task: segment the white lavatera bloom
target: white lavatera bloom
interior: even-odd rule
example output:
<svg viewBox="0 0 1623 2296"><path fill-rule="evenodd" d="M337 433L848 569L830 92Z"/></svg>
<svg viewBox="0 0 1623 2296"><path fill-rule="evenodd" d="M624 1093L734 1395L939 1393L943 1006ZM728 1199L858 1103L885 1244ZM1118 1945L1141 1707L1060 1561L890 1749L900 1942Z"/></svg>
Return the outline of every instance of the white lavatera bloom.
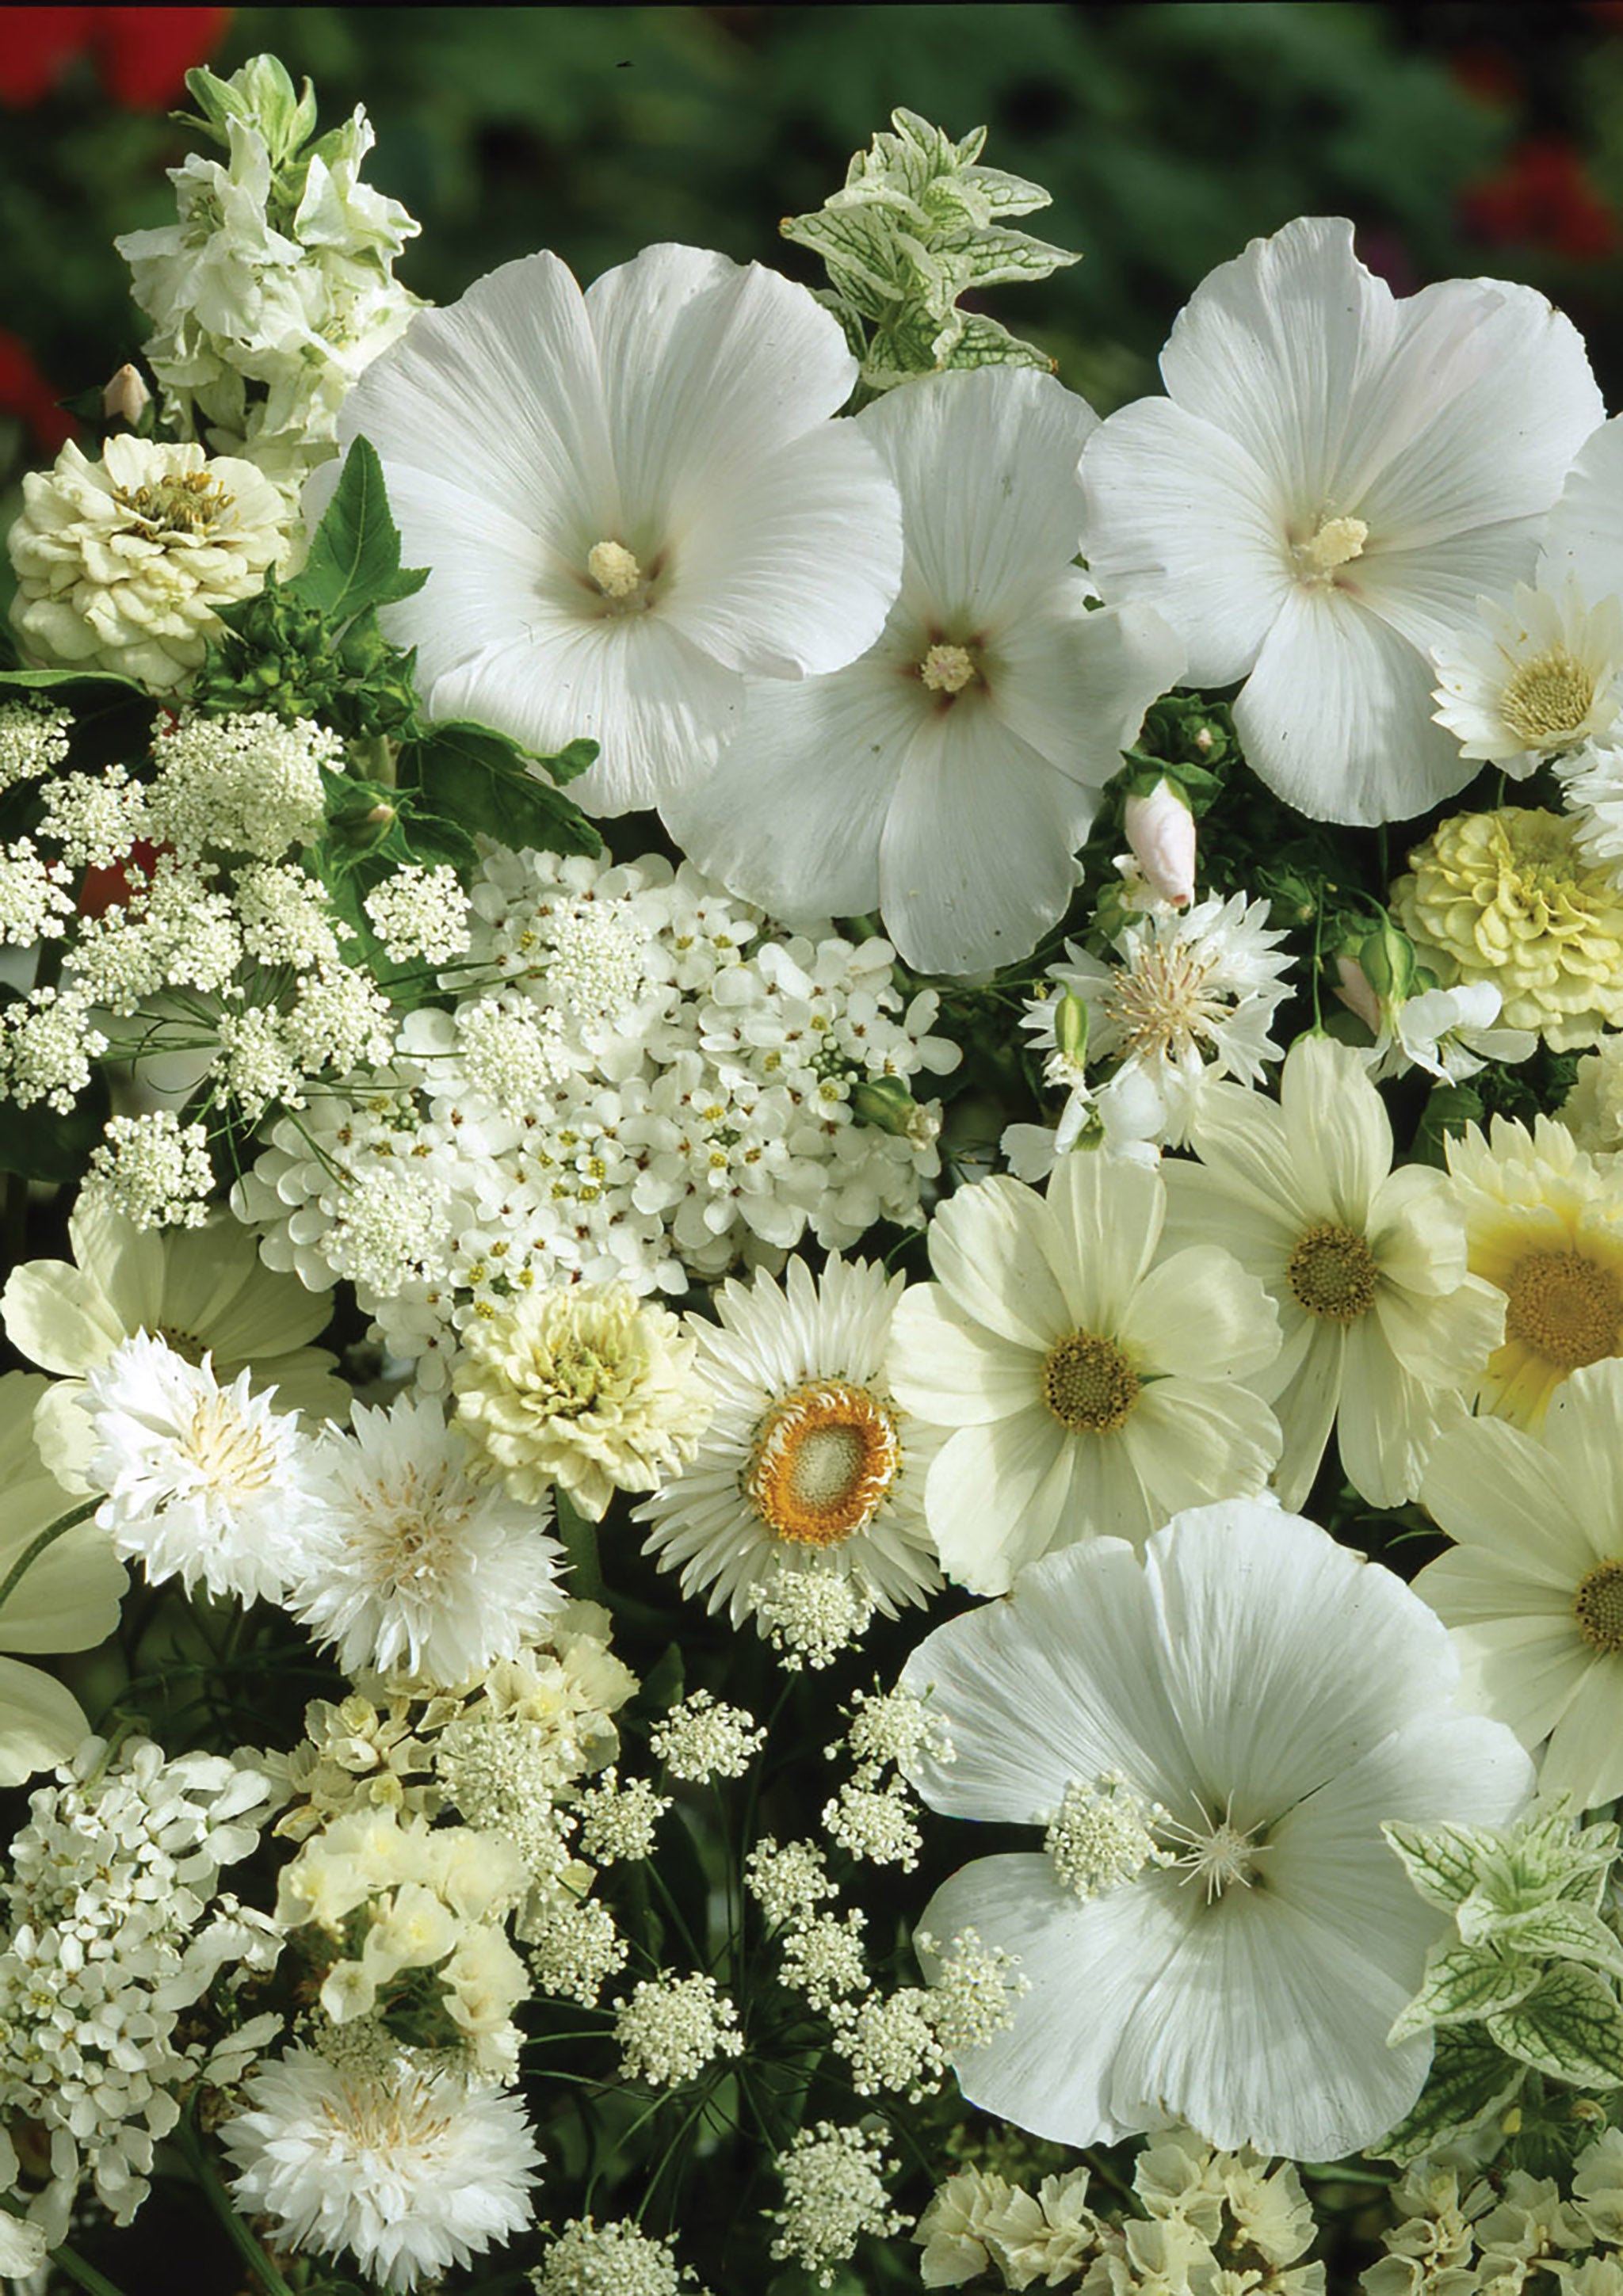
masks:
<svg viewBox="0 0 1623 2296"><path fill-rule="evenodd" d="M581 735L599 742L600 758L571 791L589 810L608 816L657 803L707 767L740 720L746 677L791 681L841 668L877 637L900 578L901 536L896 495L870 442L853 424L831 422L858 373L837 324L805 289L755 265L742 268L707 250L659 244L581 290L560 259L545 251L498 268L450 308L418 314L403 340L369 370L342 411L340 443L365 435L380 453L407 559L433 570L419 597L389 610L391 634L417 647L421 684L433 715L482 720L543 755Z"/></svg>
<svg viewBox="0 0 1623 2296"><path fill-rule="evenodd" d="M877 644L848 668L798 686L754 687L738 735L713 774L663 803L666 825L704 869L788 919L882 912L889 938L914 969L952 974L980 973L1024 956L1066 910L1077 879L1073 857L1149 705L1182 673L1182 647L1158 614L1137 603L1099 611L1095 587L1074 562L1084 541L1077 456L1098 420L1085 402L1034 371L991 368L910 382L861 413L854 426L880 453L902 495L907 552L901 588Z"/></svg>
<svg viewBox="0 0 1623 2296"><path fill-rule="evenodd" d="M1082 2146L1185 2119L1215 2144L1322 2161L1373 2143L1414 2103L1430 2062L1429 2035L1388 2048L1390 2024L1414 1993L1442 1916L1416 1895L1380 1831L1383 1821L1502 1823L1514 1816L1532 1790L1532 1766L1504 1726L1454 1710L1458 1666L1441 1621L1396 1577L1267 1502L1232 1501L1182 1513L1153 1536L1141 1556L1113 1538L1072 1546L1029 1568L1012 1596L948 1622L914 1652L902 1679L941 1717L954 1759L925 1751L909 1767L927 1801L952 1816L1047 1827L1043 1849L979 1859L939 1890L917 1926L937 1938L967 1931L1016 1956L1027 1986L1006 2030L956 2056L959 2083L968 2100L1050 2140Z"/></svg>
<svg viewBox="0 0 1623 2296"><path fill-rule="evenodd" d="M1473 770L1449 734L1432 721L1430 649L1475 624L1478 596L1504 594L1533 572L1543 523L1574 455L1605 412L1577 330L1531 288L1499 281L1448 281L1402 299L1357 262L1346 219L1299 218L1209 275L1177 319L1160 361L1167 398L1138 401L1109 418L1089 443L1083 463L1091 568L1106 598L1157 604L1188 644L1190 682L1216 687L1245 680L1233 713L1249 762L1271 788L1309 817L1365 824L1413 816L1464 785Z"/></svg>

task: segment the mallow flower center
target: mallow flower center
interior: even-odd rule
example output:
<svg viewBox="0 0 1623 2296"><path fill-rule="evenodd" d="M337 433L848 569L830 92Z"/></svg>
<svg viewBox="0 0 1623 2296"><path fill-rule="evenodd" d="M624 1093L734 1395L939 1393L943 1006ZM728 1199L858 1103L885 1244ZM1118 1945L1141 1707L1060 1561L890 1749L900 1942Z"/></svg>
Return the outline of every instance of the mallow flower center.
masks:
<svg viewBox="0 0 1623 2296"><path fill-rule="evenodd" d="M937 642L930 644L919 663L918 674L926 689L952 701L981 676L973 652L961 644Z"/></svg>
<svg viewBox="0 0 1623 2296"><path fill-rule="evenodd" d="M1582 1638L1594 1649L1609 1655L1623 1652L1623 1560L1613 1558L1600 1562L1581 1581L1574 1598L1573 1611Z"/></svg>
<svg viewBox="0 0 1623 2296"><path fill-rule="evenodd" d="M1208 1906L1233 1888L1251 1889L1258 1881L1257 1860L1267 1853L1262 1821L1248 1828L1234 1824L1231 1801L1219 1818L1199 1808L1199 1823L1190 1826L1174 1819L1163 1805L1146 1800L1118 1773L1109 1771L1089 1782L1071 1781L1057 1811L1047 1816L1044 1848L1058 1881L1084 1904L1137 1879L1150 1867L1176 1869L1182 1882L1200 1885Z"/></svg>
<svg viewBox="0 0 1623 2296"><path fill-rule="evenodd" d="M745 1494L779 1539L820 1548L839 1546L867 1525L894 1482L902 1464L896 1422L883 1402L866 1388L827 1379L807 1384L777 1398L760 1423L744 1485Z"/></svg>
<svg viewBox="0 0 1623 2296"><path fill-rule="evenodd" d="M636 555L621 542L606 538L594 545L587 555L586 567L588 577L606 602L608 613L622 613L647 606L648 578Z"/></svg>
<svg viewBox="0 0 1623 2296"><path fill-rule="evenodd" d="M1512 1272L1507 1288L1506 1336L1559 1369L1569 1372L1617 1353L1623 1320L1623 1304L1614 1275L1594 1260L1578 1252L1535 1251L1523 1256Z"/></svg>
<svg viewBox="0 0 1623 2296"><path fill-rule="evenodd" d="M1291 559L1299 582L1315 587L1331 585L1338 570L1361 555L1370 535L1366 522L1353 516L1322 517L1312 534L1291 545Z"/></svg>

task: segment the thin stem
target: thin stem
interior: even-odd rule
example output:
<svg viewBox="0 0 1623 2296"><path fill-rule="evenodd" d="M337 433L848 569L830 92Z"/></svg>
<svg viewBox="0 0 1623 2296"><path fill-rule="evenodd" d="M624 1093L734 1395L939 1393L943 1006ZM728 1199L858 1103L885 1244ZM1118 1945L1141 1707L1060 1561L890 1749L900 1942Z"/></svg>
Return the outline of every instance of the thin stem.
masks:
<svg viewBox="0 0 1623 2296"><path fill-rule="evenodd" d="M50 2261L91 2296L123 2296L123 2292L66 2243L62 2243L49 2251Z"/></svg>
<svg viewBox="0 0 1623 2296"><path fill-rule="evenodd" d="M57 1539L93 1515L101 1503L100 1495L94 1496L54 1520L35 1537L0 1584L0 1612L4 1609L20 1582L35 1562Z"/></svg>
<svg viewBox="0 0 1623 2296"><path fill-rule="evenodd" d="M269 2296L294 2296L294 2292L272 2263L250 2228L238 2213L200 2136L190 2123L184 2121L175 2130L175 2139L209 2202L246 2266Z"/></svg>

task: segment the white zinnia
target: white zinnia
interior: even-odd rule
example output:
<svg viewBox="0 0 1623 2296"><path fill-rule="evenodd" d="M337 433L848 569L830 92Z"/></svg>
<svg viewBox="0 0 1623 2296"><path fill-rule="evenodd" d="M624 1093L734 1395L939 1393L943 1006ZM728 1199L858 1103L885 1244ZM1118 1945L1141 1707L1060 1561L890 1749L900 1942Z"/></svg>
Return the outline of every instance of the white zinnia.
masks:
<svg viewBox="0 0 1623 2296"><path fill-rule="evenodd" d="M1182 2118L1215 2144L1324 2161L1372 2144L1414 2103L1430 2061L1429 2035L1388 2049L1387 2030L1414 1993L1442 1916L1418 1898L1380 1831L1384 1821L1502 1823L1516 1815L1532 1786L1531 1765L1503 1725L1453 1710L1455 1665L1443 1626L1398 1578L1271 1505L1232 1502L1182 1514L1152 1538L1143 1557L1109 1539L1051 1556L1026 1573L1014 1595L937 1628L909 1660L902 1680L939 1713L955 1759L924 1752L911 1767L927 1801L949 1816L1048 1827L1046 1850L985 1857L938 1890L918 1926L940 1938L966 1931L1016 1956L1026 1985L1006 2030L957 2056L959 2082L970 2101L1047 2138L1078 2147Z"/></svg>
<svg viewBox="0 0 1623 2296"><path fill-rule="evenodd" d="M273 1410L273 1393L255 1396L246 1369L226 1387L216 1379L208 1356L194 1365L161 1339L141 1331L121 1343L87 1381L85 1406L93 1423L95 1447L85 1472L91 1486L108 1494L95 1518L111 1534L118 1554L140 1561L149 1584L179 1576L188 1594L201 1583L213 1595L279 1601L299 1564L309 1520L320 1508L314 1477L314 1448L293 1417Z"/></svg>
<svg viewBox="0 0 1623 2296"><path fill-rule="evenodd" d="M1092 570L1106 598L1158 604L1189 645L1190 683L1218 687L1246 680L1233 714L1250 765L1287 801L1312 817L1364 824L1412 817L1464 785L1473 770L1449 734L1432 722L1430 650L1473 623L1479 595L1503 595L1533 573L1541 526L1575 453L1604 413L1578 331L1531 288L1496 281L1446 281L1402 300L1357 261L1347 221L1302 217L1209 275L1178 318L1160 360L1168 398L1135 402L1106 421L1084 455Z"/></svg>
<svg viewBox="0 0 1623 2296"><path fill-rule="evenodd" d="M671 832L705 869L776 913L795 918L882 912L888 935L915 969L958 974L988 971L1025 955L1067 908L1076 882L1073 857L1150 702L1182 674L1183 650L1158 615L1138 605L1100 611L1092 583L1073 562L1084 541L1076 459L1097 419L1083 401L1033 371L992 368L911 382L861 413L854 426L878 451L902 494L907 547L900 592L877 644L846 669L801 686L756 687L737 740L709 780L690 784L662 807Z"/></svg>
<svg viewBox="0 0 1623 2296"><path fill-rule="evenodd" d="M404 1396L388 1408L353 1407L353 1438L334 1431L324 1439L316 1464L325 1504L301 1544L301 1561L285 1605L322 1643L335 1646L338 1665L348 1674L402 1671L449 1685L474 1678L536 1640L564 1600L555 1566L563 1548L542 1532L551 1513L548 1502L519 1503L495 1480L476 1480L469 1472L467 1447L433 1398Z"/></svg>
<svg viewBox="0 0 1623 2296"><path fill-rule="evenodd" d="M1325 1037L1299 1038L1281 1072L1279 1103L1225 1084L1213 1086L1201 1103L1193 1140L1201 1163L1166 1166L1169 1238L1189 1244L1215 1234L1277 1302L1284 1344L1256 1382L1277 1409L1285 1441L1274 1487L1287 1506L1306 1498L1335 1423L1342 1468L1359 1493L1376 1506L1394 1506L1415 1496L1429 1448L1446 1418L1463 1414L1464 1395L1503 1335L1503 1300L1468 1269L1465 1221L1443 1175L1412 1164L1394 1172L1391 1122L1359 1053Z"/></svg>
<svg viewBox="0 0 1623 2296"><path fill-rule="evenodd" d="M1623 1364L1612 1358L1579 1368L1557 1390L1537 1436L1495 1417L1471 1418L1438 1443L1428 1469L1421 1497L1454 1546L1421 1572L1414 1587L1451 1627L1469 1702L1507 1724L1530 1750L1548 1741L1540 1766L1540 1789L1547 1798L1569 1793L1579 1809L1611 1801L1623 1792L1623 1462L1617 1439L1623 1401Z"/></svg>
<svg viewBox="0 0 1623 2296"><path fill-rule="evenodd" d="M373 366L342 408L340 440L367 436L381 455L407 561L433 569L421 596L390 611L391 633L418 649L420 683L433 716L479 718L545 755L579 735L597 740L602 754L571 791L590 810L609 815L654 804L703 771L739 722L746 677L792 680L840 668L873 643L896 590L902 552L896 496L872 447L851 423L832 423L858 373L837 324L803 286L704 250L662 244L603 275L584 295L559 258L545 251L498 268L449 308L418 314L403 340Z"/></svg>
<svg viewBox="0 0 1623 2296"><path fill-rule="evenodd" d="M1589 609L1570 574L1556 591L1516 584L1512 606L1479 599L1479 626L1431 649L1438 675L1436 721L1456 735L1463 759L1494 761L1515 779L1526 778L1545 760L1607 739L1623 713L1623 599L1608 594Z"/></svg>
<svg viewBox="0 0 1623 2296"><path fill-rule="evenodd" d="M1279 1350L1279 1321L1259 1282L1215 1243L1165 1250L1166 1188L1158 1169L1080 1151L1060 1160L1044 1197L1001 1175L959 1191L933 1218L928 1243L935 1283L911 1286L897 1308L889 1374L897 1398L926 1424L950 1431L926 1479L927 1519L949 1575L979 1594L1003 1592L1021 1568L1054 1546L1108 1533L1141 1539L1181 1509L1225 1493L1257 1494L1279 1455L1279 1424L1251 1386Z"/></svg>
<svg viewBox="0 0 1623 2296"><path fill-rule="evenodd" d="M300 2251L333 2258L346 2251L389 2291L409 2292L527 2227L533 2221L530 2192L541 2160L516 2094L467 2088L456 2074L402 2057L391 2066L334 2065L309 2047L295 2046L243 2085L244 2107L220 2129L220 2140L235 2168L234 2189L250 2214L271 2218L279 2240Z"/></svg>

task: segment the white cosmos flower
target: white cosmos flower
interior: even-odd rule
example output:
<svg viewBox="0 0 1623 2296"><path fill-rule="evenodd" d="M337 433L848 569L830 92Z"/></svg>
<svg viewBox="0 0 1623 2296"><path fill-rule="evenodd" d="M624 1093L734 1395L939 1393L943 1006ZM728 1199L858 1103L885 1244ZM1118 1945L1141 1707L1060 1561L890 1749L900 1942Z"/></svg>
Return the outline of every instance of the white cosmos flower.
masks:
<svg viewBox="0 0 1623 2296"><path fill-rule="evenodd" d="M902 557L896 495L872 447L850 422L831 422L857 373L837 324L801 285L706 251L663 244L604 275L584 295L559 258L542 252L493 271L450 308L417 314L402 342L371 367L342 411L340 440L365 435L380 452L407 561L433 569L424 591L389 611L392 634L417 647L421 682L433 716L481 719L544 754L582 734L601 743L600 758L571 791L590 810L609 815L655 804L705 768L739 722L746 677L788 681L838 668L873 643L895 593Z"/></svg>
<svg viewBox="0 0 1623 2296"><path fill-rule="evenodd" d="M911 1286L897 1308L890 1368L894 1393L922 1422L950 1432L926 1480L926 1515L949 1576L978 1593L1003 1592L1021 1568L1055 1545L1110 1533L1141 1539L1180 1509L1224 1493L1258 1493L1280 1453L1278 1423L1250 1384L1279 1351L1279 1321L1259 1282L1218 1245L1201 1242L1169 1254L1162 1246L1166 1192L1158 1169L1081 1150L1059 1160L1045 1196L1001 1175L962 1189L937 1210L928 1230L934 1283Z"/></svg>
<svg viewBox="0 0 1623 2296"><path fill-rule="evenodd" d="M664 1569L680 1569L684 1595L707 1594L711 1611L726 1607L737 1626L785 1572L836 1570L853 1580L862 1607L894 1617L904 1604L921 1603L942 1583L924 1513L924 1477L939 1440L897 1407L885 1376L893 1315L905 1281L872 1264L832 1259L816 1281L802 1259L791 1259L781 1288L768 1275L723 1284L714 1295L719 1324L691 1318L701 1377L715 1408L694 1461L634 1512L652 1526L647 1546Z"/></svg>
<svg viewBox="0 0 1623 2296"><path fill-rule="evenodd" d="M563 1548L544 1532L551 1505L515 1500L498 1480L475 1480L468 1471L466 1442L448 1426L437 1398L405 1396L387 1409L354 1406L352 1438L334 1431L323 1439L317 1464L325 1505L306 1538L286 1606L321 1642L334 1645L344 1672L402 1670L448 1685L471 1679L535 1640L564 1599L556 1567Z"/></svg>
<svg viewBox="0 0 1623 2296"><path fill-rule="evenodd" d="M219 2138L235 2169L234 2189L250 2214L271 2218L279 2239L299 2252L334 2257L347 2252L388 2291L410 2292L531 2224L530 2191L541 2161L518 2095L468 2088L457 2076L403 2056L392 2065L334 2064L310 2048L296 2045L251 2077L241 2091L244 2108L222 2126Z"/></svg>
<svg viewBox="0 0 1623 2296"><path fill-rule="evenodd" d="M1452 1628L1469 1702L1507 1724L1529 1750L1548 1742L1540 1767L1540 1792L1548 1798L1570 1793L1579 1809L1611 1801L1623 1792L1623 1547L1622 1364L1612 1358L1577 1369L1555 1394L1538 1435L1491 1417L1471 1418L1438 1443L1421 1488L1424 1504L1455 1546L1421 1572L1414 1587Z"/></svg>
<svg viewBox="0 0 1623 2296"><path fill-rule="evenodd" d="M1479 627L1460 632L1431 650L1438 676L1436 720L1460 740L1462 758L1476 762L1493 760L1515 779L1527 778L1545 758L1564 755L1611 735L1623 711L1623 601L1613 594L1589 609L1570 573L1555 590L1516 584L1512 605L1479 599Z"/></svg>
<svg viewBox="0 0 1623 2296"><path fill-rule="evenodd" d="M1279 1103L1228 1084L1212 1086L1198 1111L1193 1141L1201 1162L1167 1166L1169 1239L1189 1243L1216 1234L1278 1304L1283 1346L1255 1382L1277 1408L1285 1439L1274 1488L1288 1506L1306 1499L1335 1423L1343 1471L1371 1504L1391 1507L1416 1496L1427 1455L1441 1424L1464 1412L1464 1397L1503 1335L1503 1302L1491 1285L1467 1273L1465 1220L1443 1174L1411 1165L1394 1171L1391 1123L1359 1052L1324 1037L1302 1037L1291 1047L1281 1074Z"/></svg>
<svg viewBox="0 0 1623 2296"><path fill-rule="evenodd" d="M1502 595L1533 572L1541 527L1575 453L1604 413L1578 332L1531 288L1495 281L1447 281L1400 301L1357 261L1346 220L1302 217L1209 275L1177 319L1160 361L1168 398L1139 401L1109 418L1090 443L1083 461L1091 568L1106 598L1157 604L1188 644L1190 682L1215 687L1246 680L1233 713L1250 764L1278 794L1311 817L1368 824L1414 816L1464 785L1473 769L1448 733L1432 722L1430 650L1471 625L1479 595Z"/></svg>
<svg viewBox="0 0 1623 2296"><path fill-rule="evenodd" d="M952 1816L1047 1826L1044 1849L980 1859L939 1890L917 1926L938 1939L974 1931L985 1946L1013 1954L1026 1985L1006 2030L955 2060L961 2090L975 2103L1055 2142L1081 2146L1183 2119L1214 2144L1322 2161L1373 2143L1415 2102L1430 2059L1429 2036L1388 2049L1388 2029L1414 1993L1442 1916L1418 1898L1380 1831L1383 1821L1504 1823L1529 1793L1532 1767L1503 1725L1453 1710L1457 1667L1440 1621L1393 1575L1268 1503L1232 1502L1184 1513L1152 1538L1142 1558L1115 1539L1077 1546L1033 1566L1012 1595L940 1627L912 1655L902 1679L940 1716L954 1759L921 1754L912 1770L928 1803Z"/></svg>
<svg viewBox="0 0 1623 2296"><path fill-rule="evenodd" d="M95 1447L85 1472L92 1488L108 1494L95 1519L112 1534L117 1554L140 1562L151 1585L178 1576L189 1594L201 1582L211 1595L278 1601L298 1567L304 1538L320 1507L314 1469L315 1447L294 1417L273 1410L274 1391L255 1396L247 1369L222 1388L207 1357L195 1365L152 1334L138 1331L87 1374L84 1406L93 1423Z"/></svg>
<svg viewBox="0 0 1623 2296"><path fill-rule="evenodd" d="M794 919L882 912L888 937L915 969L956 974L986 972L1026 955L1067 908L1076 881L1074 857L1149 703L1182 674L1182 649L1158 616L1142 606L1090 611L1094 586L1073 562L1083 543L1077 457L1097 419L1084 402L1034 371L992 368L910 382L862 412L854 427L878 450L902 494L907 548L901 590L877 644L847 668L799 686L754 687L738 737L713 774L663 804L666 825L704 869L776 913Z"/></svg>

